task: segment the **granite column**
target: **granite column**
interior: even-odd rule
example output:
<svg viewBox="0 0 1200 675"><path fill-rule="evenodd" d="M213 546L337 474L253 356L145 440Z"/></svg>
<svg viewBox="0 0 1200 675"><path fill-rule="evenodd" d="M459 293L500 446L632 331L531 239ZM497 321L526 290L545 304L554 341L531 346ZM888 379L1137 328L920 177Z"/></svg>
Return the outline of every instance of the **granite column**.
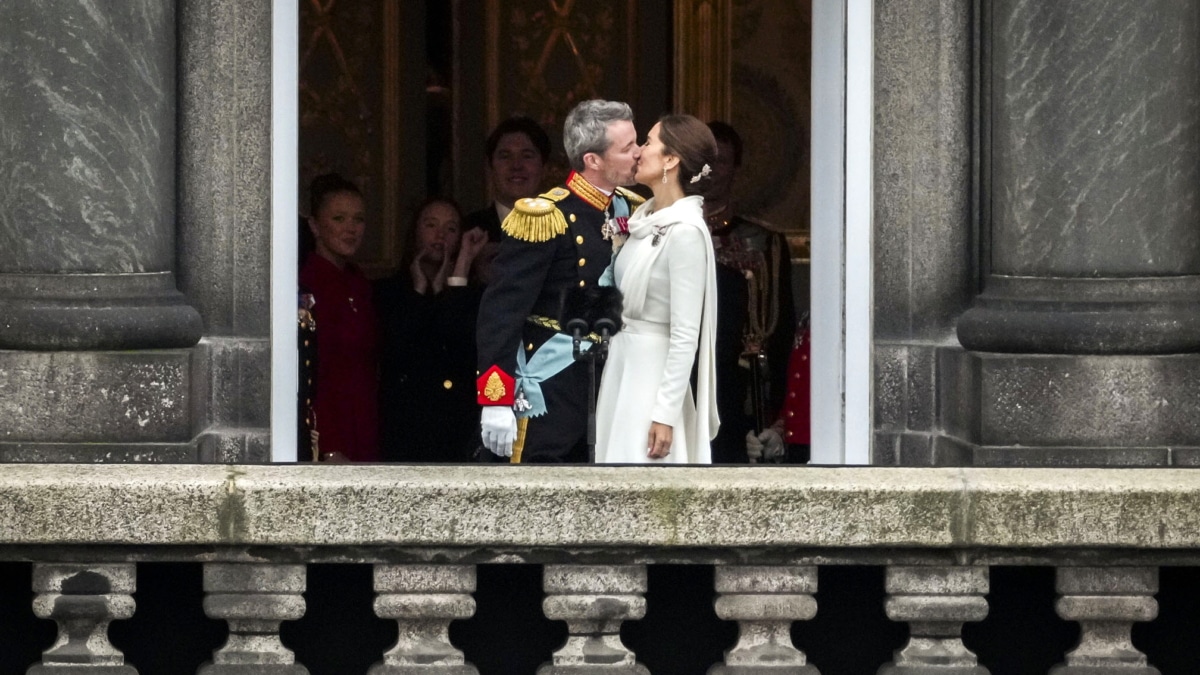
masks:
<svg viewBox="0 0 1200 675"><path fill-rule="evenodd" d="M0 316L0 350L115 350L190 347L199 339L202 328L199 314L185 302L175 283L175 3L165 0L133 0L119 3L56 2L50 8L38 3L18 3L6 9L4 28L0 28L0 155L5 159L0 181Z"/></svg>
<svg viewBox="0 0 1200 675"><path fill-rule="evenodd" d="M1193 380L1200 367L1200 281L1200 6L1168 0L1151 0L1133 5L1115 0L991 0L982 4L981 161L984 289L956 326L960 342L977 355L982 402L976 464L1173 463L1194 451L1196 400Z"/></svg>

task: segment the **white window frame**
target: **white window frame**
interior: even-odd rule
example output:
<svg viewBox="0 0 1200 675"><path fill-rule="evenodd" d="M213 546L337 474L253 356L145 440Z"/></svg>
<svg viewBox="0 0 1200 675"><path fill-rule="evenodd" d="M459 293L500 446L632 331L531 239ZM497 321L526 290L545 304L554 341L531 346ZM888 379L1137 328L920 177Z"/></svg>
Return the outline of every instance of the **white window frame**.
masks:
<svg viewBox="0 0 1200 675"><path fill-rule="evenodd" d="M292 462L297 460L298 410L298 370L297 347L298 271L296 263L298 252L297 209L298 200L299 50L299 3L294 0L272 0L272 39L271 226L271 461Z"/></svg>
<svg viewBox="0 0 1200 675"><path fill-rule="evenodd" d="M872 436L872 259L873 179L872 173L873 89L873 0L814 0L813 9L811 188L812 202L811 392L812 462L816 464L870 464ZM296 461L297 415L297 220L299 9L295 0L272 0L272 55L271 346L272 350L271 459L278 462Z"/></svg>
<svg viewBox="0 0 1200 675"><path fill-rule="evenodd" d="M811 228L811 395L812 464L871 464L872 419L873 193L873 0L816 0L813 5Z"/></svg>

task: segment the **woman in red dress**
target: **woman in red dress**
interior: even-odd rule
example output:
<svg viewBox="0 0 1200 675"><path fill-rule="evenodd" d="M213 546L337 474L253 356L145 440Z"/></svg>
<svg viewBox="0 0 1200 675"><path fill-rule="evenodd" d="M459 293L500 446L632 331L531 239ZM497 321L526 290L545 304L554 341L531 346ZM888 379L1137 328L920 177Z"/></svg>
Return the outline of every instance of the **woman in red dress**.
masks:
<svg viewBox="0 0 1200 675"><path fill-rule="evenodd" d="M309 254L300 270L300 286L315 299L312 310L317 326L317 368L313 408L321 460L330 461L379 461L377 393L378 387L378 322L372 298L371 284L350 259L361 245L366 224L364 201L357 186L336 174L315 177L310 187L310 214L308 222L316 241L315 251Z"/></svg>

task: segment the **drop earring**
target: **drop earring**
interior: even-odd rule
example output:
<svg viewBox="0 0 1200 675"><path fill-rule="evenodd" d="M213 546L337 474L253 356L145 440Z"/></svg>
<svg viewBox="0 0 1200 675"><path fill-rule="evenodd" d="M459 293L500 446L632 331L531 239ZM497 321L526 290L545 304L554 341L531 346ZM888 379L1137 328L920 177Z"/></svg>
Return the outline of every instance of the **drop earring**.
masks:
<svg viewBox="0 0 1200 675"><path fill-rule="evenodd" d="M668 183L667 169L664 164L662 182L664 184Z"/></svg>

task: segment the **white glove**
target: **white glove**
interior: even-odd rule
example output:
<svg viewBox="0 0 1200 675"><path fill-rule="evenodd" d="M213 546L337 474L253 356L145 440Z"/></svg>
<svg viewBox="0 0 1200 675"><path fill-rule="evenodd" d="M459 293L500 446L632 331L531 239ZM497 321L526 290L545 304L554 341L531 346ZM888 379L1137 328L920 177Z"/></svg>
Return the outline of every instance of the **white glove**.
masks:
<svg viewBox="0 0 1200 675"><path fill-rule="evenodd" d="M511 408L507 406L483 406L481 417L481 436L483 444L490 451L498 456L511 457L513 453L513 443L516 437L517 429L516 417Z"/></svg>
<svg viewBox="0 0 1200 675"><path fill-rule="evenodd" d="M757 463L762 460L764 447L762 443L755 434L753 429L746 434L746 450L750 463Z"/></svg>
<svg viewBox="0 0 1200 675"><path fill-rule="evenodd" d="M761 443L763 448L762 455L764 461L780 462L784 457L785 453L785 446L781 434L773 427L765 429L756 439Z"/></svg>
<svg viewBox="0 0 1200 675"><path fill-rule="evenodd" d="M761 434L756 435L753 431L749 431L746 436L746 449L750 463L757 463L761 461L777 462L783 459L785 452L785 448L782 437L778 431L773 427L764 430Z"/></svg>

